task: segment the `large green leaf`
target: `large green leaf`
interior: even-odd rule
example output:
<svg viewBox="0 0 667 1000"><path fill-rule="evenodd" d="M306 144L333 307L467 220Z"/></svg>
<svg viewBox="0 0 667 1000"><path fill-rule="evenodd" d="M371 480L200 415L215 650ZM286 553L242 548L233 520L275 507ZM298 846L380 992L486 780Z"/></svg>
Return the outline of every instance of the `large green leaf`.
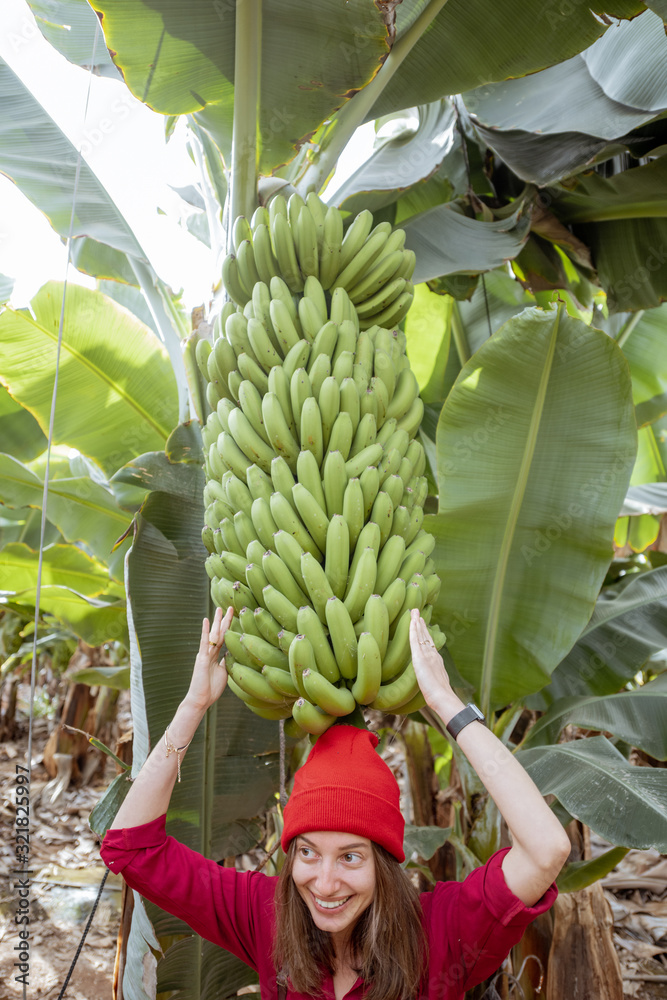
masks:
<svg viewBox="0 0 667 1000"><path fill-rule="evenodd" d="M663 769L631 766L603 735L572 742L520 751L516 756L544 795L554 794L571 815L580 820L599 835L613 844L640 849L654 848L661 852L667 851L667 771Z"/></svg>
<svg viewBox="0 0 667 1000"><path fill-rule="evenodd" d="M605 178L594 172L580 174L569 182L564 192L551 192L555 197L554 208L561 220L569 224L585 222L643 218L667 218L667 158L662 157L642 166Z"/></svg>
<svg viewBox="0 0 667 1000"><path fill-rule="evenodd" d="M262 15L263 45L259 123L261 143L260 167L265 173L292 158L302 143L337 108L374 76L388 51L386 31L380 11L375 6L356 2L342 6L334 0L322 0L317 5L301 0L286 5L278 0L265 0ZM101 16L106 42L130 90L153 109L164 114L194 113L195 119L213 134L228 163L231 149L234 90L236 5L198 0L186 4L179 0L96 0L92 5Z"/></svg>
<svg viewBox="0 0 667 1000"><path fill-rule="evenodd" d="M534 703L536 707L544 708L555 700L572 695L607 695L618 691L633 677L651 655L667 647L667 566L649 571L627 575L616 585L604 589L589 621L574 646L555 671L548 686Z"/></svg>
<svg viewBox="0 0 667 1000"><path fill-rule="evenodd" d="M406 246L417 254L417 262L413 279L415 283L428 281L443 275L462 273L472 274L498 267L506 260L517 256L526 241L530 227L530 218L520 207L506 218L491 222L479 221L462 214L447 203L413 217L403 224L406 234Z"/></svg>
<svg viewBox="0 0 667 1000"><path fill-rule="evenodd" d="M365 208L373 211L393 202L404 192L434 173L448 154L460 144L457 134L455 109L450 101L444 100L416 109L416 120L399 119L392 122L381 122L383 135L376 137L373 150L369 157L357 167L336 191L333 201L347 211L355 213Z"/></svg>
<svg viewBox="0 0 667 1000"><path fill-rule="evenodd" d="M79 477L66 479L50 479L47 506L47 518L57 526L67 541L82 541L102 561L108 564L116 541L127 529L130 519L129 515L119 507L112 493L89 477ZM43 481L29 469L10 456L0 453L0 503L11 508L31 507L41 510L43 495Z"/></svg>
<svg viewBox="0 0 667 1000"><path fill-rule="evenodd" d="M43 615L51 615L55 621L73 632L91 646L98 646L108 642L120 642L127 647L128 641L125 601L114 595L108 598L104 595L97 597L87 597L65 587L57 586L43 586L40 592L40 608ZM33 617L37 597L36 588L1 597L0 602L8 607L16 607ZM35 578L37 562L35 557Z"/></svg>
<svg viewBox="0 0 667 1000"><path fill-rule="evenodd" d="M71 63L88 68L94 50L94 68L97 75L118 79L119 75L106 48L101 30L95 42L96 17L86 0L43 0L28 0L28 4L32 11L38 27L48 42L64 55Z"/></svg>
<svg viewBox="0 0 667 1000"><path fill-rule="evenodd" d="M457 94L484 84L536 72L573 56L591 44L608 29L597 14L631 18L645 9L643 3L627 0L612 4L587 3L576 0L566 5L545 4L539 0L508 0L501 5L487 0L448 0L429 29L423 34L380 97L372 112L373 118L403 108L429 103L447 94ZM404 1L396 10L400 37L407 33L424 4L415 0L409 3Z"/></svg>
<svg viewBox="0 0 667 1000"><path fill-rule="evenodd" d="M87 555L82 550L70 545L53 545L44 549L42 568L42 586L67 587L86 597L98 597L106 593L122 599L123 593L122 588L111 583L106 566ZM0 590L18 592L29 589L35 585L38 553L23 544L18 543L5 546L0 553Z"/></svg>
<svg viewBox="0 0 667 1000"><path fill-rule="evenodd" d="M171 462L164 454L147 454L133 461L127 477L130 483L152 488L137 518L137 530L127 562L127 582L132 624L131 690L136 749L134 767L138 770L151 746L155 746L187 690L204 615L210 615L209 582L203 565L206 553L201 541L204 477L201 468L189 461L191 450L185 446L180 460L174 449ZM199 729L182 764L182 782L174 787L167 816L168 832L206 856L218 858L247 851L256 841L259 830L249 819L256 816L272 798L278 785L278 724L255 717L227 690ZM188 998L230 995L241 985L254 981L252 974L220 950L199 952L202 945L183 942L176 953L170 951L157 968L159 980ZM140 996L143 972L145 929L141 928L143 909L132 926L125 978L125 994ZM154 922L159 934L188 933L184 925L159 911Z"/></svg>
<svg viewBox="0 0 667 1000"><path fill-rule="evenodd" d="M154 336L139 320L98 292L70 284L67 290L57 409L53 441L74 447L97 461L108 474L141 452L163 445L178 417L177 389L167 354ZM51 281L40 290L31 303L32 315L8 309L0 316L0 379L19 402L34 415L45 432L48 428L63 285Z"/></svg>
<svg viewBox="0 0 667 1000"><path fill-rule="evenodd" d="M665 29L661 18L651 11L647 11L640 17L613 25L598 42L582 54L590 74L613 100L636 107L659 112L667 107L667 45L665 41Z"/></svg>
<svg viewBox="0 0 667 1000"><path fill-rule="evenodd" d="M468 92L462 96L468 112L485 125L502 131L517 130L542 135L575 132L609 140L623 136L632 129L652 119L655 113L640 106L623 104L609 97L591 75L588 64L580 54L571 59L532 75L488 85ZM592 47L591 52L609 36L607 35Z"/></svg>
<svg viewBox="0 0 667 1000"><path fill-rule="evenodd" d="M575 224L574 232L590 249L599 280L607 295L607 302L610 312L624 312L657 307L667 299L667 222L664 218L650 218L642 217L592 223Z"/></svg>
<svg viewBox="0 0 667 1000"><path fill-rule="evenodd" d="M497 331L464 366L441 412L437 436L440 513L427 519L438 540L436 560L443 583L435 615L448 636L449 649L461 674L476 685L484 708L501 706L541 687L580 634L592 610L612 554L613 525L624 498L637 444L628 371L618 347L605 335L564 314L528 308Z"/></svg>
<svg viewBox="0 0 667 1000"><path fill-rule="evenodd" d="M407 353L413 370L420 386L420 394L426 403L444 399L443 378L450 350L452 299L448 296L437 295L429 290L426 284L418 284L415 290L415 297L405 323L405 330L407 341Z"/></svg>
<svg viewBox="0 0 667 1000"><path fill-rule="evenodd" d="M663 674L651 683L632 691L625 691L604 697L574 697L559 699L531 729L522 746L526 748L556 743L561 731L566 725L575 724L584 728L610 733L660 760L667 760L667 674Z"/></svg>
<svg viewBox="0 0 667 1000"><path fill-rule="evenodd" d="M21 461L30 461L45 450L47 441L46 437L34 417L16 401L10 395L5 388L0 387L0 446Z"/></svg>
<svg viewBox="0 0 667 1000"><path fill-rule="evenodd" d="M10 68L0 58L0 103L4 111L0 122L0 168L47 217L58 234L65 237L69 232L77 164L77 150ZM84 161L80 162L73 230L74 236L88 236L147 263L146 256L137 239L106 190Z"/></svg>

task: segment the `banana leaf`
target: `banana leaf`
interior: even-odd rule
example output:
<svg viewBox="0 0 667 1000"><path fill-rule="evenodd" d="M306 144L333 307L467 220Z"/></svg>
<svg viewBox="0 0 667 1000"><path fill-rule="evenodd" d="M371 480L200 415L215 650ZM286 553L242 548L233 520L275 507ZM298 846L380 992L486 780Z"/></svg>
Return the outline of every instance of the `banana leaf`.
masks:
<svg viewBox="0 0 667 1000"><path fill-rule="evenodd" d="M652 11L645 11L640 17L613 25L597 42L582 54L592 78L600 85L608 96L618 102L658 113L667 107L667 50L663 19Z"/></svg>
<svg viewBox="0 0 667 1000"><path fill-rule="evenodd" d="M429 281L444 275L463 273L471 274L499 267L506 260L517 256L528 237L530 221L521 204L509 217L488 222L476 220L460 213L448 204L444 204L415 216L403 223L406 234L406 247L416 252L417 262L413 279L415 283Z"/></svg>
<svg viewBox="0 0 667 1000"><path fill-rule="evenodd" d="M665 769L632 766L603 735L571 742L519 751L516 756L544 795L554 794L571 815L590 827L597 834L612 844L645 850L653 847L663 854L667 848L667 773Z"/></svg>
<svg viewBox="0 0 667 1000"><path fill-rule="evenodd" d="M667 647L667 566L645 572L626 575L618 584L604 589L589 621L571 650L554 671L549 685L535 698L530 701L532 707L544 709L563 697L613 694L623 687L652 655Z"/></svg>
<svg viewBox="0 0 667 1000"><path fill-rule="evenodd" d="M662 674L653 681L635 690L622 692L602 697L588 696L577 696L559 699L532 727L522 744L523 749L556 743L564 727L571 724L587 729L610 733L632 746L637 747L659 760L667 760L667 674Z"/></svg>
<svg viewBox="0 0 667 1000"><path fill-rule="evenodd" d="M107 567L74 546L68 545L53 545L44 549L42 565L42 585L49 587L67 587L86 597L99 597L104 594L112 595L118 599L123 597L122 586L112 584L109 579ZM35 586L38 553L21 543L7 545L0 553L0 590L19 592Z"/></svg>
<svg viewBox="0 0 667 1000"><path fill-rule="evenodd" d="M586 626L611 559L613 528L625 494L635 455L636 436L629 375L619 348L605 335L566 315L561 307L558 313L528 308L497 331L464 366L441 411L436 437L439 487L439 514L427 517L427 528L437 536L436 560L443 583L434 616L448 636L448 648L461 675L476 686L485 713L542 687Z"/></svg>
<svg viewBox="0 0 667 1000"><path fill-rule="evenodd" d="M21 461L29 461L45 450L47 439L39 425L33 416L17 402L13 399L4 387L0 387L0 440L2 448Z"/></svg>
<svg viewBox="0 0 667 1000"><path fill-rule="evenodd" d="M157 743L186 692L198 644L202 618L210 613L209 582L204 567L205 550L201 541L204 478L202 469L193 462L189 445L180 454L173 445L170 459L163 453L148 454L135 459L125 473L128 482L149 492L137 518L137 529L127 561L126 587L129 597L132 646L131 661L131 691L135 741L133 773L137 773L149 751ZM255 717L228 690L207 715L182 762L182 782L175 786L167 815L167 832L209 857L220 858L246 851L256 843L259 832L253 819L272 801L278 786L278 724ZM253 972L220 950L190 938L156 964L145 943L151 935L144 905L139 906L130 931L124 993L144 997L143 963L151 964L161 988L177 990L177 997L225 997L255 980ZM170 916L149 906L158 934L190 933L186 927Z"/></svg>
<svg viewBox="0 0 667 1000"><path fill-rule="evenodd" d="M94 459L109 475L138 453L163 445L178 416L177 385L165 350L141 322L100 293L75 285L68 285L67 292L54 442L69 445ZM50 281L31 301L31 313L6 309L0 317L0 379L18 401L34 415L45 433L48 428L63 285Z"/></svg>
<svg viewBox="0 0 667 1000"><path fill-rule="evenodd" d="M645 5L631 0L622 0L614 5L574 1L567 5L545 4L536 0L510 0L501 5L482 0L448 0L429 28L420 38L385 89L370 115L376 117L407 107L428 103L447 94L457 94L487 83L530 74L567 59L591 45L607 30L607 26L596 14L625 18L640 14ZM398 39L406 35L424 6L416 0L397 7Z"/></svg>
<svg viewBox="0 0 667 1000"><path fill-rule="evenodd" d="M332 0L313 5L305 0L299 0L288 7L276 0L265 0L262 12L263 45L259 125L261 139L260 168L265 173L292 159L308 136L353 94L374 76L389 50L382 14L376 7L354 2L342 8ZM174 0L159 0L150 2L97 0L92 5L101 17L106 43L130 90L142 101L163 114L193 114L196 121L213 135L227 163L230 163L235 71L235 5L197 0L192 4Z"/></svg>
<svg viewBox="0 0 667 1000"><path fill-rule="evenodd" d="M407 341L407 352L411 366L420 386L420 394L426 403L444 399L443 377L450 351L452 299L448 296L437 295L429 290L426 284L418 284L415 290L415 297L405 322L405 330Z"/></svg>
<svg viewBox="0 0 667 1000"><path fill-rule="evenodd" d="M124 534L130 523L130 516L119 507L112 493L90 477L50 479L47 503L47 517L60 531L66 540L83 542L97 558L108 565L112 556L112 551L119 537ZM43 481L28 468L10 456L0 453L0 503L9 508L21 508L30 507L41 510L43 495Z"/></svg>

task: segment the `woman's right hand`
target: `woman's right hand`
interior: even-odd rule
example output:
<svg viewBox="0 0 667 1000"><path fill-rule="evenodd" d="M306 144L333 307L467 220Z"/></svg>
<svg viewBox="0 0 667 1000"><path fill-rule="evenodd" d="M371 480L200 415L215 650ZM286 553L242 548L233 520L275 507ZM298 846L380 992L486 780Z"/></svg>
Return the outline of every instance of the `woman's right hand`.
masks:
<svg viewBox="0 0 667 1000"><path fill-rule="evenodd" d="M233 608L229 607L224 616L221 608L216 609L214 619L210 626L207 618L203 618L200 646L195 662L186 701L204 712L215 703L224 691L228 677L224 657L219 661L220 653L226 633L233 617Z"/></svg>

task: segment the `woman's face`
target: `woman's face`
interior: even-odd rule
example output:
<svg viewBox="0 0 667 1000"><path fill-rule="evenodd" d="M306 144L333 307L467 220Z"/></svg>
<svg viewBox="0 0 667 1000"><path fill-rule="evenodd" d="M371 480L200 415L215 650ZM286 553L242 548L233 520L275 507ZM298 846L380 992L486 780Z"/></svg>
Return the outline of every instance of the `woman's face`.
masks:
<svg viewBox="0 0 667 1000"><path fill-rule="evenodd" d="M325 831L318 831L297 837L296 850L293 864L292 877L299 893L306 903L317 927L334 935L342 934L344 938L373 899L376 879L374 855L370 839L353 834Z"/></svg>

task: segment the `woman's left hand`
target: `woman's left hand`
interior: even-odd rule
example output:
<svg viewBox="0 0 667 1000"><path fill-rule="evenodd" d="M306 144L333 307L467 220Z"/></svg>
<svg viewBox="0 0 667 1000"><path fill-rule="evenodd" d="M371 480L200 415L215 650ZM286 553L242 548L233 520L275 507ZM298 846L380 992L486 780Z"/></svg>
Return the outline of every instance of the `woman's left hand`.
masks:
<svg viewBox="0 0 667 1000"><path fill-rule="evenodd" d="M452 690L449 678L442 658L436 648L431 637L424 620L417 609L413 609L411 613L410 630L410 643L414 670L422 693L429 707L435 708L434 702L442 698L443 694L455 696Z"/></svg>

